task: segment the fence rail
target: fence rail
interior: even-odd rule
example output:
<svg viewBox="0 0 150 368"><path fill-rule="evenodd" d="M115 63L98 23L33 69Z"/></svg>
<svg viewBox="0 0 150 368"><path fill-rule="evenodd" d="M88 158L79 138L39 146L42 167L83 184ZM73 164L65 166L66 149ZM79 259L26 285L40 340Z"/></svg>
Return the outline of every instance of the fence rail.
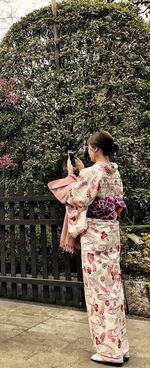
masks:
<svg viewBox="0 0 150 368"><path fill-rule="evenodd" d="M67 305L80 307L84 305L84 297L82 275L80 251L72 256L70 254L62 252L59 247L59 240L64 212L64 207L59 204L53 195L41 186L36 188L31 185L26 195L21 187L17 189L12 186L9 190L9 192L5 192L4 188L0 188L0 297L15 298Z"/></svg>

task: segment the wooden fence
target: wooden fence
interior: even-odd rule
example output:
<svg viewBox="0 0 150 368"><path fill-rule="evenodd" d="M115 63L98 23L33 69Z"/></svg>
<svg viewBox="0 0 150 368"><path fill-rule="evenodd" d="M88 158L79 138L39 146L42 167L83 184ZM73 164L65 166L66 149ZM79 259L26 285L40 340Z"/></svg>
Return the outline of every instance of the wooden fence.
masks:
<svg viewBox="0 0 150 368"><path fill-rule="evenodd" d="M0 187L0 296L3 297L39 301L48 303L66 305L80 307L84 306L84 298L80 252L72 256L70 254L62 252L59 247L59 238L63 221L64 211L64 207L59 204L52 194L41 187L36 188L30 187L25 195L21 187L16 191L16 187L11 187L7 193Z"/></svg>

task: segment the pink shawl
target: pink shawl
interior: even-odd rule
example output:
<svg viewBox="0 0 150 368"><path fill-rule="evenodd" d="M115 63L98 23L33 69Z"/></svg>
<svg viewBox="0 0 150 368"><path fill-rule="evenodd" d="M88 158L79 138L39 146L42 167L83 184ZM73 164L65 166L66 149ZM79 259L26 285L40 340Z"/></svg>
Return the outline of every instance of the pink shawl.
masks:
<svg viewBox="0 0 150 368"><path fill-rule="evenodd" d="M84 210L80 211L82 209L77 206L71 206L69 209L69 206L65 215L60 241L60 245L62 249L71 253L74 253L76 249L80 249L80 238L79 234L80 234L84 231L85 231L87 225L86 220L86 211ZM55 180L48 183L48 186L50 190L61 203L66 204L67 204L68 197L71 189L74 182L78 180L76 176L74 175L70 175L64 178ZM108 165L104 165L104 169L106 170L107 174L111 174L116 171L117 165L116 166L112 163L111 162L111 167L108 167ZM70 230L70 232L75 236L73 237L71 236L68 230L68 225ZM73 219L73 217L76 221L76 225L75 223Z"/></svg>
<svg viewBox="0 0 150 368"><path fill-rule="evenodd" d="M72 185L77 179L75 175L70 175L64 178L55 180L48 183L48 187L50 190L61 203L66 204L69 193L72 187ZM80 249L80 241L79 237L75 238L74 238L69 234L68 229L68 215L66 212L65 216L61 235L60 242L60 247L64 250L71 253L74 253L76 249Z"/></svg>

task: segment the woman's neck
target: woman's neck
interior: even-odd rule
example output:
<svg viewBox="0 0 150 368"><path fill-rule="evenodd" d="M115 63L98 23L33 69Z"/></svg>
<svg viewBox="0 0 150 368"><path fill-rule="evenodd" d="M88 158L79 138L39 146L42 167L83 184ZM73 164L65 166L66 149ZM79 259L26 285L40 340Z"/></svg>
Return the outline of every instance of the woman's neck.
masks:
<svg viewBox="0 0 150 368"><path fill-rule="evenodd" d="M103 156L99 155L96 159L95 162L97 163L101 162L109 164L110 162L109 157L107 156Z"/></svg>

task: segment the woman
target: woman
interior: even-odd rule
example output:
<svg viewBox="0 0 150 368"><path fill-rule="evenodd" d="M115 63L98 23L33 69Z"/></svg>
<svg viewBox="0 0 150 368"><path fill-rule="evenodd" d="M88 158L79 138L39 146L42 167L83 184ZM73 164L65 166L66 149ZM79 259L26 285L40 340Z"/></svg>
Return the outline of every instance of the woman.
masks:
<svg viewBox="0 0 150 368"><path fill-rule="evenodd" d="M108 364L121 366L123 362L129 359L129 347L126 333L124 303L123 291L120 270L120 240L119 223L117 219L125 208L125 205L122 199L123 195L123 188L117 164L111 163L109 157L118 150L118 146L114 142L113 138L108 132L100 131L91 135L88 141L88 150L89 156L94 165L86 169L80 160L76 159L76 167L80 171L78 179L73 181L69 188L69 190L66 200L66 207L69 218L68 227L70 235L75 239L80 233L82 263L85 297L91 336L96 353L91 356L92 361ZM69 177L74 177L74 170L69 159L67 165Z"/></svg>

